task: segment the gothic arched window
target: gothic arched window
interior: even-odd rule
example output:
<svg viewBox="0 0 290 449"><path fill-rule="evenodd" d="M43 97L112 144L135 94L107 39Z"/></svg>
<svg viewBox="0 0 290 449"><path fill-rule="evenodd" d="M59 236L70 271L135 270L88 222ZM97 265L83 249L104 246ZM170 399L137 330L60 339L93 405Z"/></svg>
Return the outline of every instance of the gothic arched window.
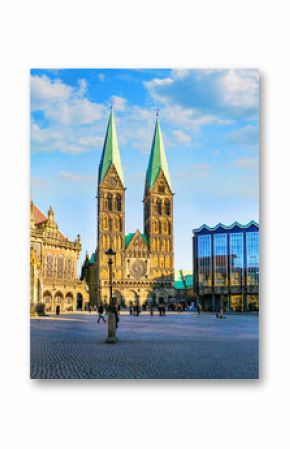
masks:
<svg viewBox="0 0 290 449"><path fill-rule="evenodd" d="M73 275L73 263L71 258L70 258L66 260L66 278L68 279L72 279Z"/></svg>
<svg viewBox="0 0 290 449"><path fill-rule="evenodd" d="M158 197L156 204L157 212L160 216L162 213L162 204L160 199Z"/></svg>
<svg viewBox="0 0 290 449"><path fill-rule="evenodd" d="M109 226L109 231L112 231L113 229L113 225L112 218L110 217L108 222Z"/></svg>
<svg viewBox="0 0 290 449"><path fill-rule="evenodd" d="M117 194L116 197L116 207L117 211L122 211L122 199L120 194Z"/></svg>
<svg viewBox="0 0 290 449"><path fill-rule="evenodd" d="M168 232L168 225L167 221L164 221L163 224L163 230L166 235Z"/></svg>
<svg viewBox="0 0 290 449"><path fill-rule="evenodd" d="M47 255L47 263L46 276L50 278L53 276L53 267L54 257L51 255Z"/></svg>
<svg viewBox="0 0 290 449"><path fill-rule="evenodd" d="M113 210L113 196L110 192L108 195L108 210L111 211Z"/></svg>
<svg viewBox="0 0 290 449"><path fill-rule="evenodd" d="M108 217L106 216L104 216L103 221L103 228L106 229L108 228Z"/></svg>
<svg viewBox="0 0 290 449"><path fill-rule="evenodd" d="M64 258L61 256L57 258L57 278L63 278L64 274Z"/></svg>
<svg viewBox="0 0 290 449"><path fill-rule="evenodd" d="M171 211L169 210L171 209L170 206L170 202L167 198L165 201L165 211L166 215L167 215L169 216Z"/></svg>

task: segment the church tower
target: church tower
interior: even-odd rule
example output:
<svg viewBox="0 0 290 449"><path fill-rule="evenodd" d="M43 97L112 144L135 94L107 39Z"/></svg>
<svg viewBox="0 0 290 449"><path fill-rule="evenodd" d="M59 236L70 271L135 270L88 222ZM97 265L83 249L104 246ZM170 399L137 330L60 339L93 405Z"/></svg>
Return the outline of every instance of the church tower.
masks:
<svg viewBox="0 0 290 449"><path fill-rule="evenodd" d="M110 114L99 168L98 179L98 201L97 220L98 224L97 233L97 250L96 254L98 287L98 300L108 301L109 297L109 276L106 252L110 247L116 252L114 268L114 282L123 279L125 228L125 189L123 173L119 151L113 111Z"/></svg>
<svg viewBox="0 0 290 449"><path fill-rule="evenodd" d="M159 116L157 114L155 127L149 162L146 175L144 198L144 232L148 239L151 263L150 278L163 287L172 290L174 281L174 262L173 239L173 195L164 146L159 120Z"/></svg>

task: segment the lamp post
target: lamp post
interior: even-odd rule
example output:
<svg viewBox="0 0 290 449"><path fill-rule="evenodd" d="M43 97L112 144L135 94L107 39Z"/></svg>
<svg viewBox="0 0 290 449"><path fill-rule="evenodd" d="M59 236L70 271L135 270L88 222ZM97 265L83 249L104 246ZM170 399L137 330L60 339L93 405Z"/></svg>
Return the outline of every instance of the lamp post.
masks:
<svg viewBox="0 0 290 449"><path fill-rule="evenodd" d="M114 308L112 291L113 291L112 269L113 261L113 257L117 254L113 251L112 247L106 251L106 255L108 256L109 276L110 299L109 301L108 320L108 336L106 340L106 343L114 343L117 341L116 332L116 317Z"/></svg>

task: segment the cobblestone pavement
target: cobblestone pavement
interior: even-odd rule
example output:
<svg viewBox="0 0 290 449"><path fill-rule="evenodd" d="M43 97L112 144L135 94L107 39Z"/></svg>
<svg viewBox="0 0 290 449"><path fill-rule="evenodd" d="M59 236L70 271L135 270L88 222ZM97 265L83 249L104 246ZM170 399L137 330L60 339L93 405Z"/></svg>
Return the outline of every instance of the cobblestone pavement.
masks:
<svg viewBox="0 0 290 449"><path fill-rule="evenodd" d="M104 343L107 331L107 324L97 324L97 314L69 314L58 317L54 316L31 320L31 379L102 379L106 378L175 379L257 379L259 374L258 359L258 316L250 315L230 315L224 320L216 319L215 315L204 314L200 316L193 314L168 314L164 317L143 314L138 317L126 315L121 316L118 332L119 342L114 345Z"/></svg>

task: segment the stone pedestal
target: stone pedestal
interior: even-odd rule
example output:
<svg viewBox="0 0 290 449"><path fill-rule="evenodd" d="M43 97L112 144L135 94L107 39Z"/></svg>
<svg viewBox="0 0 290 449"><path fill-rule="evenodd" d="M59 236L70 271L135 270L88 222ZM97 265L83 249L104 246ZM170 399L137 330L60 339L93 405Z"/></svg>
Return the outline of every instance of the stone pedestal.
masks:
<svg viewBox="0 0 290 449"><path fill-rule="evenodd" d="M106 340L106 343L114 343L117 341L116 332L116 318L114 313L109 312L108 317L108 336Z"/></svg>

